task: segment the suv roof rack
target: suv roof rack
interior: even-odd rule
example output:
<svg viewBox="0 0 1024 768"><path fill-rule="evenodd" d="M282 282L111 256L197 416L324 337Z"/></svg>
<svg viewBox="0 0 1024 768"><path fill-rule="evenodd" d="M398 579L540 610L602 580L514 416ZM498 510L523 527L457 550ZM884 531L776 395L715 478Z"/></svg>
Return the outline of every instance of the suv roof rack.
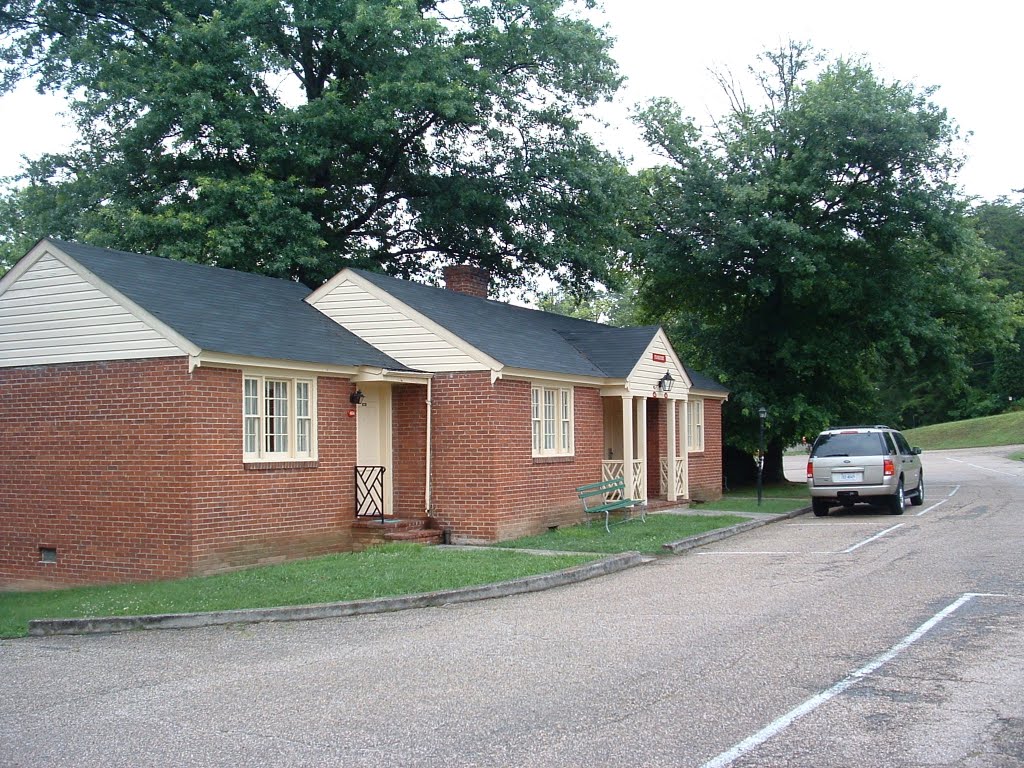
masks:
<svg viewBox="0 0 1024 768"><path fill-rule="evenodd" d="M877 424L875 425L859 425L837 426L830 426L826 431L846 430L857 429L892 429L886 425Z"/></svg>

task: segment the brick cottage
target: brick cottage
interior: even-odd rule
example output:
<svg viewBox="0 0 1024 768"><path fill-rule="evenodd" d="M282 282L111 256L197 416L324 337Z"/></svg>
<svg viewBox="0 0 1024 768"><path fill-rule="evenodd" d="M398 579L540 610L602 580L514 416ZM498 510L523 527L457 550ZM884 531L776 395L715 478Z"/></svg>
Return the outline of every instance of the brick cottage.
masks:
<svg viewBox="0 0 1024 768"><path fill-rule="evenodd" d="M671 501L717 497L721 491L721 406L727 390L683 365L660 327L618 328L491 301L486 272L466 265L446 270L447 290L347 268L314 292L291 281L44 238L0 280L0 585L75 584L170 578L363 547L381 538L417 536L415 528L443 531L453 542L493 542L580 520L576 486L620 475L635 499Z"/></svg>

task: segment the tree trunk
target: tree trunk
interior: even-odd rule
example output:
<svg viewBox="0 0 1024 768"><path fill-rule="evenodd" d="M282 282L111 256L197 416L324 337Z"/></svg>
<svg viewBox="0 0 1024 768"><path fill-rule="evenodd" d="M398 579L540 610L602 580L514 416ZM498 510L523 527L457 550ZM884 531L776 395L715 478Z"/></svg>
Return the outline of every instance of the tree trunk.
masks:
<svg viewBox="0 0 1024 768"><path fill-rule="evenodd" d="M772 441L766 446L765 457L763 472L763 483L780 483L786 481L783 466L783 459L784 447L780 441Z"/></svg>

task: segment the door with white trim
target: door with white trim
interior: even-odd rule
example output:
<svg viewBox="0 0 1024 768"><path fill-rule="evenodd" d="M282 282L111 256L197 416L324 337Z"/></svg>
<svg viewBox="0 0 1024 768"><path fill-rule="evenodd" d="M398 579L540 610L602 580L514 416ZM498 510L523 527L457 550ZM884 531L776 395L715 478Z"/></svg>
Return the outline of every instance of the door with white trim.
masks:
<svg viewBox="0 0 1024 768"><path fill-rule="evenodd" d="M391 430L391 390L388 384L373 382L360 383L359 388L364 393L364 401L357 407L357 466L377 466L384 467L384 515L393 515L393 472Z"/></svg>

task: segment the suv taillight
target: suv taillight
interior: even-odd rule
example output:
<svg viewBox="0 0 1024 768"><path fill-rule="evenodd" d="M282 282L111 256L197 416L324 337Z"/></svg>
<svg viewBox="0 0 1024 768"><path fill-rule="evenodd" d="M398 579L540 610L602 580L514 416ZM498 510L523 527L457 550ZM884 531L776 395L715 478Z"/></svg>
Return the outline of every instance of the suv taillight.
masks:
<svg viewBox="0 0 1024 768"><path fill-rule="evenodd" d="M808 459L807 466L807 478L813 478L813 461Z"/></svg>
<svg viewBox="0 0 1024 768"><path fill-rule="evenodd" d="M883 460L883 468L884 476L889 477L895 475L895 470L894 463L892 459L887 458Z"/></svg>

